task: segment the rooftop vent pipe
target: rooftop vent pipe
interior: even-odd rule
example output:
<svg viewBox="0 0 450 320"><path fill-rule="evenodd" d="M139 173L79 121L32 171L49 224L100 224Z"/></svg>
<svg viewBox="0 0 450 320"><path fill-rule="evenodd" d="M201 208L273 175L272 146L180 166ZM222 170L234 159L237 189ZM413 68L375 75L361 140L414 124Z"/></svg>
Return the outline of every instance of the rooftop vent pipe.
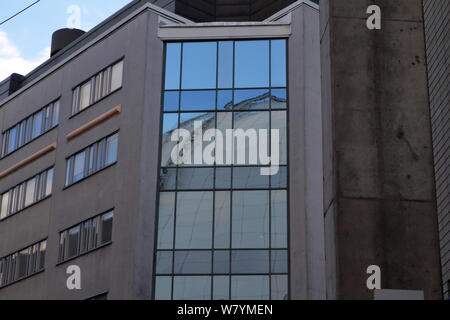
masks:
<svg viewBox="0 0 450 320"><path fill-rule="evenodd" d="M85 33L83 30L65 28L55 31L52 36L51 55L52 57L65 47L74 41Z"/></svg>

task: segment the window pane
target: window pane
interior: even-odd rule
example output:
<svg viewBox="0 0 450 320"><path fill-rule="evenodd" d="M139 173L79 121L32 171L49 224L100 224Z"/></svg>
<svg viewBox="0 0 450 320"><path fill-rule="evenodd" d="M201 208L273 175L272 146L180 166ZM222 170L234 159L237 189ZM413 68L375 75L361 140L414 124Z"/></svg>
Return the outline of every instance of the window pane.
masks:
<svg viewBox="0 0 450 320"><path fill-rule="evenodd" d="M120 61L120 62L116 64L112 67L111 84L111 92L112 92L118 89L122 86L123 68L123 61Z"/></svg>
<svg viewBox="0 0 450 320"><path fill-rule="evenodd" d="M71 258L76 256L79 254L79 250L80 230L80 226L76 226L68 231L68 241L67 258Z"/></svg>
<svg viewBox="0 0 450 320"><path fill-rule="evenodd" d="M269 251L264 251L260 250L256 251L246 250L232 252L232 257L231 272L234 274L254 274L269 273Z"/></svg>
<svg viewBox="0 0 450 320"><path fill-rule="evenodd" d="M92 220L91 225L92 223L91 229L92 227L91 232L89 236L89 239L88 250L91 250L97 248L98 244L99 234L100 230L99 229L100 221L100 217L96 217Z"/></svg>
<svg viewBox="0 0 450 320"><path fill-rule="evenodd" d="M57 261L61 262L65 260L66 258L66 253L65 248L66 250L67 235L67 231L65 231L60 234L59 249L59 260Z"/></svg>
<svg viewBox="0 0 450 320"><path fill-rule="evenodd" d="M215 110L216 104L216 91L210 90L203 90L199 91L183 91L181 94L181 110L184 111L209 110Z"/></svg>
<svg viewBox="0 0 450 320"><path fill-rule="evenodd" d="M213 192L178 192L177 207L176 232L176 249L203 249L212 248L212 228L213 196Z"/></svg>
<svg viewBox="0 0 450 320"><path fill-rule="evenodd" d="M286 60L286 40L271 40L271 68L272 66L271 73L271 87L286 87L286 67L287 69Z"/></svg>
<svg viewBox="0 0 450 320"><path fill-rule="evenodd" d="M179 168L178 171L178 189L182 190L197 189L195 190L204 189L213 189L214 179L214 168Z"/></svg>
<svg viewBox="0 0 450 320"><path fill-rule="evenodd" d="M180 113L180 128L188 130L192 139L198 131L198 130L195 126L198 121L201 125L204 134L208 129L215 129L215 113L210 113L202 112L200 113ZM205 154L205 149L214 142L210 142L203 143L200 140L198 144L194 138L194 141L184 141L185 139L181 142L185 147L187 143L192 145L187 145L184 150L179 150L180 154L186 152L190 149L191 153L190 163L187 165L198 165L194 152L197 150L201 150L202 154ZM198 164L203 165L205 159ZM197 129L197 131L194 130Z"/></svg>
<svg viewBox="0 0 450 320"><path fill-rule="evenodd" d="M234 110L247 110L266 109L270 109L270 94L268 90L261 89L263 90L236 90L234 94L234 105L235 103Z"/></svg>
<svg viewBox="0 0 450 320"><path fill-rule="evenodd" d="M65 185L68 186L71 182L72 184L73 173L72 175L73 169L74 157L67 159L66 170L66 180Z"/></svg>
<svg viewBox="0 0 450 320"><path fill-rule="evenodd" d="M277 174L272 176L271 177L271 187L274 188L287 188L287 167L279 167L279 170Z"/></svg>
<svg viewBox="0 0 450 320"><path fill-rule="evenodd" d="M162 168L160 174L160 189L163 190L175 190L176 188L176 181L177 169Z"/></svg>
<svg viewBox="0 0 450 320"><path fill-rule="evenodd" d="M287 163L287 115L286 111L274 111L276 112L272 112L272 129L278 129L279 131L280 147L279 149L280 153L279 157L281 166L282 165L286 165Z"/></svg>
<svg viewBox="0 0 450 320"><path fill-rule="evenodd" d="M213 300L229 300L229 290L230 278L227 276L216 276L214 277L213 278Z"/></svg>
<svg viewBox="0 0 450 320"><path fill-rule="evenodd" d="M156 270L157 275L158 274L172 274L173 254L173 252L172 252L161 251L157 253Z"/></svg>
<svg viewBox="0 0 450 320"><path fill-rule="evenodd" d="M180 92L178 91L167 91L169 92L165 92L164 97L164 104L163 102L164 107L164 111L177 111L179 110L180 96Z"/></svg>
<svg viewBox="0 0 450 320"><path fill-rule="evenodd" d="M210 274L212 270L211 266L212 262L211 251L175 251L175 257L174 274Z"/></svg>
<svg viewBox="0 0 450 320"><path fill-rule="evenodd" d="M107 139L106 152L106 166L110 165L116 162L117 161L118 145L118 134L115 134Z"/></svg>
<svg viewBox="0 0 450 320"><path fill-rule="evenodd" d="M97 146L97 159L96 170L100 170L105 167L106 161L106 139L104 139L102 140L96 144Z"/></svg>
<svg viewBox="0 0 450 320"><path fill-rule="evenodd" d="M91 102L90 103L91 85L91 80L80 87L80 106L78 111L80 111L84 109L89 106Z"/></svg>
<svg viewBox="0 0 450 320"><path fill-rule="evenodd" d="M26 127L26 121L22 121L20 125L18 127L18 147L23 146L26 142L25 143Z"/></svg>
<svg viewBox="0 0 450 320"><path fill-rule="evenodd" d="M216 82L217 46L217 42L190 42L183 44L182 85L182 89L211 89L216 88Z"/></svg>
<svg viewBox="0 0 450 320"><path fill-rule="evenodd" d="M261 164L262 157L258 156L262 151L259 146L262 133L258 130L263 129L267 130L265 137L267 142L267 148L264 152L266 156L269 155L269 151L270 141L269 137L270 119L270 112L261 111L263 112L236 112L234 115L234 129L241 129L245 132L245 136L235 139L235 158L236 164L245 165L250 165Z"/></svg>
<svg viewBox="0 0 450 320"><path fill-rule="evenodd" d="M233 193L232 238L232 248L269 248L269 191L241 191Z"/></svg>
<svg viewBox="0 0 450 320"><path fill-rule="evenodd" d="M231 111L233 107L233 91L231 90L221 90L217 92L217 109L220 110L229 110Z"/></svg>
<svg viewBox="0 0 450 320"><path fill-rule="evenodd" d="M35 178L32 179L27 181L26 186L25 203L25 207L27 207L31 205L35 202L36 186L37 179Z"/></svg>
<svg viewBox="0 0 450 320"><path fill-rule="evenodd" d="M288 300L288 276L286 275L275 275L271 277L271 299L274 300Z"/></svg>
<svg viewBox="0 0 450 320"><path fill-rule="evenodd" d="M233 276L231 280L231 299L236 300L269 300L269 276Z"/></svg>
<svg viewBox="0 0 450 320"><path fill-rule="evenodd" d="M172 249L173 247L174 216L175 204L175 193L160 193L159 209L158 222L158 249Z"/></svg>
<svg viewBox="0 0 450 320"><path fill-rule="evenodd" d="M235 44L236 49L235 56L235 88L242 88L269 87L269 41L263 40L256 41L237 41Z"/></svg>
<svg viewBox="0 0 450 320"><path fill-rule="evenodd" d="M90 235L92 231L92 220L89 220L81 224L82 225L81 238L80 253L84 253L88 251L89 251L89 241Z"/></svg>
<svg viewBox="0 0 450 320"><path fill-rule="evenodd" d="M213 270L215 274L226 274L230 273L230 251L214 251L214 270Z"/></svg>
<svg viewBox="0 0 450 320"><path fill-rule="evenodd" d="M173 300L211 300L211 276L192 276L190 277L174 277Z"/></svg>
<svg viewBox="0 0 450 320"><path fill-rule="evenodd" d="M166 166L173 166L174 164L171 158L171 154L173 150L177 145L177 141L172 141L172 135L174 130L178 128L179 114L164 114L163 119L163 132L162 139L161 162L161 166L165 167ZM178 139L178 135L174 137Z"/></svg>
<svg viewBox="0 0 450 320"><path fill-rule="evenodd" d="M39 257L38 262L39 260L38 266L38 270L40 270L44 269L45 265L45 258L47 245L47 241L44 241L40 243L39 253Z"/></svg>
<svg viewBox="0 0 450 320"><path fill-rule="evenodd" d="M216 179L215 183L216 185L216 189L230 189L231 187L231 168L216 168Z"/></svg>
<svg viewBox="0 0 450 320"><path fill-rule="evenodd" d="M75 156L74 161L74 166L73 183L74 183L84 178L85 155L85 152L83 151Z"/></svg>
<svg viewBox="0 0 450 320"><path fill-rule="evenodd" d="M269 188L269 176L261 175L261 167L235 167L233 170L233 188L240 189L268 188Z"/></svg>
<svg viewBox="0 0 450 320"><path fill-rule="evenodd" d="M216 124L217 129L221 131L224 136L224 142L225 140L226 130L234 129L233 128L233 113L231 112L219 112L221 113L216 113L217 121L217 126ZM223 152L223 160L216 156L216 161L217 165L232 164L232 158L233 160L232 154L233 150L227 150L225 142L223 148L222 154ZM221 147L218 144L217 148ZM230 183L231 185L231 180Z"/></svg>
<svg viewBox="0 0 450 320"><path fill-rule="evenodd" d="M155 286L155 300L169 300L171 299L172 285L172 277L156 277Z"/></svg>
<svg viewBox="0 0 450 320"><path fill-rule="evenodd" d="M272 199L271 204L272 208L271 217L272 222L271 229L271 236L272 248L287 248L288 244L287 227L287 191L272 191L271 194Z"/></svg>
<svg viewBox="0 0 450 320"><path fill-rule="evenodd" d="M219 48L218 77L219 82L218 83L218 88L232 88L233 84L233 41L220 41L219 44Z"/></svg>
<svg viewBox="0 0 450 320"><path fill-rule="evenodd" d="M288 254L287 250L272 250L271 255L271 273L288 273Z"/></svg>
<svg viewBox="0 0 450 320"><path fill-rule="evenodd" d="M47 175L45 191L45 196L50 196L52 193L53 177L54 169L51 169L47 171Z"/></svg>
<svg viewBox="0 0 450 320"><path fill-rule="evenodd" d="M52 127L58 125L59 123L59 117L60 101L58 101L54 103L53 108L52 123Z"/></svg>
<svg viewBox="0 0 450 320"><path fill-rule="evenodd" d="M9 192L8 191L7 193L5 193L0 197L1 201L1 208L0 215L0 219L3 219L7 217L8 215L9 194Z"/></svg>
<svg viewBox="0 0 450 320"><path fill-rule="evenodd" d="M230 225L231 203L231 192L216 192L215 197L215 222L214 233L214 248L230 248Z"/></svg>
<svg viewBox="0 0 450 320"><path fill-rule="evenodd" d="M274 109L286 109L287 107L287 90L285 89L272 89L271 94L272 98L271 103L271 108Z"/></svg>
<svg viewBox="0 0 450 320"><path fill-rule="evenodd" d="M10 153L15 150L17 146L16 142L17 138L17 127L13 127L15 128L10 129L8 133L8 144L7 153Z"/></svg>
<svg viewBox="0 0 450 320"><path fill-rule="evenodd" d="M113 212L108 212L110 213L104 214L101 218L101 222L102 224L101 228L102 232L101 237L101 245L108 243L112 241L112 237L113 219Z"/></svg>
<svg viewBox="0 0 450 320"><path fill-rule="evenodd" d="M107 68L106 70L102 72L102 77L101 75L102 81L102 91L103 92L99 93L100 98L105 96L111 92L111 84L110 80L111 72L111 68Z"/></svg>
<svg viewBox="0 0 450 320"><path fill-rule="evenodd" d="M181 43L166 43L166 59L165 82L165 89L180 89L180 82L181 60Z"/></svg>
<svg viewBox="0 0 450 320"><path fill-rule="evenodd" d="M17 267L18 273L17 278L20 278L18 279L25 277L27 274L27 269L29 257L29 249L22 250L24 251L19 252L18 257L17 264L18 262L18 269Z"/></svg>

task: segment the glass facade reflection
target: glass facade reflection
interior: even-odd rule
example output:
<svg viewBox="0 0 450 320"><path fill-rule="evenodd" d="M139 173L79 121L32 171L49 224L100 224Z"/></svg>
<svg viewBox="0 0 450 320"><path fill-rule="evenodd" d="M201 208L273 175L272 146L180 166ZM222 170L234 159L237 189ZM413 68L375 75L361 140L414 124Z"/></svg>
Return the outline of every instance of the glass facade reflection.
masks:
<svg viewBox="0 0 450 320"><path fill-rule="evenodd" d="M155 261L154 299L194 300L201 299L229 300L234 299L288 299L288 190L287 171L288 167L287 132L288 103L287 92L286 40L266 40L212 41L167 43L164 89L162 93L163 102L159 207ZM176 165L170 156L177 144L172 139L176 129L185 129L194 134L194 121L201 121L204 132L208 129L280 129L280 169L275 176L261 176L261 165Z"/></svg>

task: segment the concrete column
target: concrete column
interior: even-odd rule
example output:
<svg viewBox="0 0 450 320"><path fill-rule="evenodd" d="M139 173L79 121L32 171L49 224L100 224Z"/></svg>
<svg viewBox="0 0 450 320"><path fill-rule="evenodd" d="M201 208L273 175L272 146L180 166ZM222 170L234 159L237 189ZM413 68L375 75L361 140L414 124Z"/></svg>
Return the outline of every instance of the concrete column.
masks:
<svg viewBox="0 0 450 320"><path fill-rule="evenodd" d="M321 4L321 34L323 98L324 148L324 202L326 227L328 298L347 299L373 299L373 292L366 288L366 268L371 265L381 266L382 289L423 290L427 299L441 299L439 245L433 170L433 160L425 58L422 0L322 0ZM366 26L368 5L380 5L382 12L382 30L369 30Z"/></svg>

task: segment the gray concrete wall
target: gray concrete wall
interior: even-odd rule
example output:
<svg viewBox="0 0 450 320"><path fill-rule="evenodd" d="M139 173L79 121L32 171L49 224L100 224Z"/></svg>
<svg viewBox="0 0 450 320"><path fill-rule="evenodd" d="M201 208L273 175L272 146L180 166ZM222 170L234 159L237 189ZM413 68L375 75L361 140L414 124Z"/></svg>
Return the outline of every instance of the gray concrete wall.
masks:
<svg viewBox="0 0 450 320"><path fill-rule="evenodd" d="M291 276L291 293L292 299L325 299L325 265L324 238L322 162L322 130L320 68L320 59L319 11L306 5L302 5L292 13L292 35L289 41L289 142L290 222Z"/></svg>
<svg viewBox="0 0 450 320"><path fill-rule="evenodd" d="M449 27L450 7L450 2L446 0L424 0L424 14L427 55L428 79L433 136L434 156L438 214L439 218L441 249L441 257L443 280L443 289L445 298L450 298L450 177L450 69L449 65L450 39Z"/></svg>
<svg viewBox="0 0 450 320"><path fill-rule="evenodd" d="M421 0L390 1L386 0L325 0L320 2L321 6L324 136L324 165L327 260L328 298L349 299L373 299L373 293L366 288L366 268L371 265L380 265L382 272L382 289L425 290L425 299L441 299L440 281L439 244L433 174L433 160L426 74L422 6ZM382 30L372 31L366 28L366 9L374 3L382 8Z"/></svg>

